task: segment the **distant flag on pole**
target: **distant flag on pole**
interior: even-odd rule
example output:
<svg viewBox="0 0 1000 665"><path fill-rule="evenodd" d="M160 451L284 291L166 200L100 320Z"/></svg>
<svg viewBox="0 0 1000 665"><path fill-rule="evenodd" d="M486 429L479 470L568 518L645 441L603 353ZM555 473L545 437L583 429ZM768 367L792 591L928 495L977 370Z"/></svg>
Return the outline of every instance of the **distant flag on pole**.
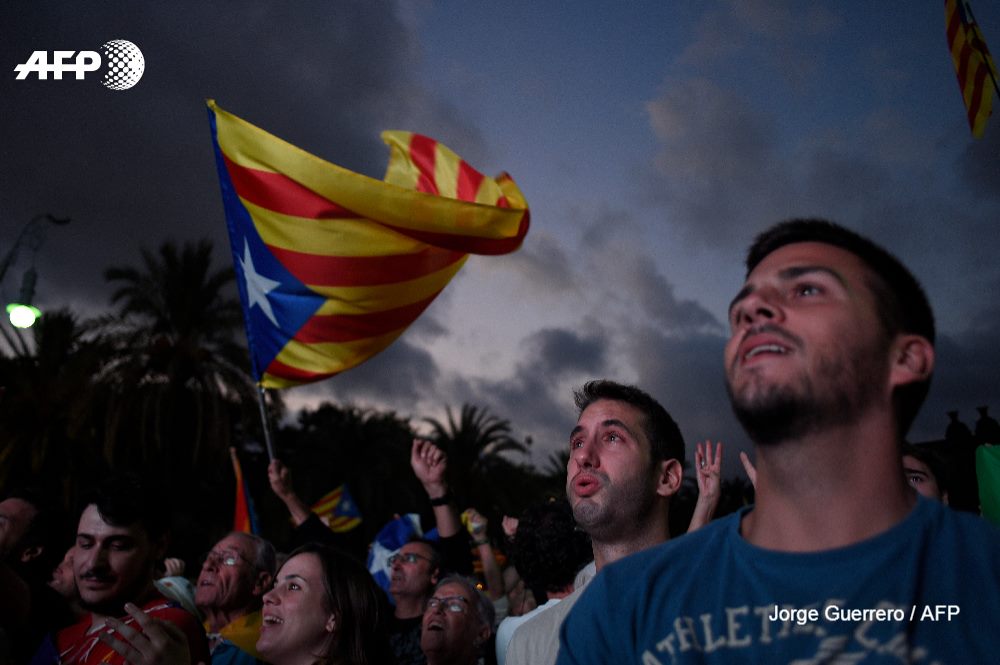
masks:
<svg viewBox="0 0 1000 665"><path fill-rule="evenodd" d="M312 511L334 532L346 532L358 526L362 520L360 512L348 491L346 484L342 484L318 500L312 507Z"/></svg>
<svg viewBox="0 0 1000 665"><path fill-rule="evenodd" d="M243 305L254 377L263 388L281 388L324 379L362 363L391 344L426 308L460 268L469 254L502 254L517 250L529 229L529 214L523 196L509 176L485 177L444 146L424 136L392 130L381 134L391 153L384 182L354 173L310 154L225 111L209 99L208 112L238 284Z"/></svg>
<svg viewBox="0 0 1000 665"><path fill-rule="evenodd" d="M981 445L976 448L975 457L980 503L982 515L1000 527L1000 445Z"/></svg>
<svg viewBox="0 0 1000 665"><path fill-rule="evenodd" d="M235 448L230 448L230 455L233 466L235 478L235 491L233 531L257 534L259 530L258 522L250 495L244 479L240 463Z"/></svg>
<svg viewBox="0 0 1000 665"><path fill-rule="evenodd" d="M966 0L945 0L946 35L971 130L975 138L981 138L985 131L986 124L991 114L993 93L997 88L997 70L982 34Z"/></svg>

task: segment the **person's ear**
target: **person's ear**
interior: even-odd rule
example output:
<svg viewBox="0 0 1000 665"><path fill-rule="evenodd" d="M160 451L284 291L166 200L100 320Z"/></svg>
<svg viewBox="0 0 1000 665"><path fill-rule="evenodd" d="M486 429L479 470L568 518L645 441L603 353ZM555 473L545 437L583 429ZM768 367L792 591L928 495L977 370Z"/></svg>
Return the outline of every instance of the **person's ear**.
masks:
<svg viewBox="0 0 1000 665"><path fill-rule="evenodd" d="M162 562L166 555L166 551L169 543L169 538L167 534L163 534L151 543L154 561L158 562Z"/></svg>
<svg viewBox="0 0 1000 665"><path fill-rule="evenodd" d="M325 624L324 628L327 632L332 634L336 632L336 627L337 623L336 618L336 614L332 613L328 616L328 620Z"/></svg>
<svg viewBox="0 0 1000 665"><path fill-rule="evenodd" d="M273 582L273 576L269 573L265 571L259 571L257 575L251 590L252 595L256 597L261 597L270 589Z"/></svg>
<svg viewBox="0 0 1000 665"><path fill-rule="evenodd" d="M26 548L21 552L20 559L20 563L27 563L43 554L45 548L41 545L34 545Z"/></svg>
<svg viewBox="0 0 1000 665"><path fill-rule="evenodd" d="M490 626L484 623L477 633L473 641L473 645L478 649L480 647L489 639L491 631Z"/></svg>
<svg viewBox="0 0 1000 665"><path fill-rule="evenodd" d="M933 372L935 356L934 347L925 337L914 334L899 334L893 344L891 352L890 383L894 387L917 383L928 380Z"/></svg>
<svg viewBox="0 0 1000 665"><path fill-rule="evenodd" d="M658 462L658 469L656 491L657 495L668 497L676 493L680 488L683 474L683 470L679 461L675 459L669 459Z"/></svg>

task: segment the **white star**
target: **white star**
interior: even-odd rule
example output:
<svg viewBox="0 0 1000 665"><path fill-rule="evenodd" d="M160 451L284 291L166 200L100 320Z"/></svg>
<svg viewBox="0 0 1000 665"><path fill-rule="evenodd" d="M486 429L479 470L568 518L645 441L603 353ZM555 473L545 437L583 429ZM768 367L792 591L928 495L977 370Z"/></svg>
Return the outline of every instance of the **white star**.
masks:
<svg viewBox="0 0 1000 665"><path fill-rule="evenodd" d="M245 278L247 292L249 299L248 309L252 309L253 305L258 305L270 321L277 327L278 323L266 294L281 285L279 281L271 280L256 272L250 251L248 242L245 238L244 258L239 261Z"/></svg>

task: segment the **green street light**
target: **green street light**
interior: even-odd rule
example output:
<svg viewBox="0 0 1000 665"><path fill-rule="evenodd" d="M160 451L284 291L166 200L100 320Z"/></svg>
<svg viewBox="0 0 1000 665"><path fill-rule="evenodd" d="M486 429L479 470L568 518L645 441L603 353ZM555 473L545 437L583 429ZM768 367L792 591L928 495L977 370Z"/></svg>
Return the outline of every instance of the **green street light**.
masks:
<svg viewBox="0 0 1000 665"><path fill-rule="evenodd" d="M24 329L32 326L41 315L41 310L31 305L34 294L35 284L37 280L37 274L34 267L30 267L24 274L18 301L8 304L6 308L11 324L15 327Z"/></svg>
<svg viewBox="0 0 1000 665"><path fill-rule="evenodd" d="M43 241L44 233L42 222L46 222L60 226L66 225L70 220L69 218L59 218L47 213L34 216L23 228L3 258L0 262L0 282L1 284L8 270L14 263L20 248L24 245L33 252L37 252ZM11 324L18 328L27 328L32 326L41 314L40 310L31 304L34 294L37 274L33 265L24 274L20 293L18 301L8 304L6 308Z"/></svg>
<svg viewBox="0 0 1000 665"><path fill-rule="evenodd" d="M16 303L11 303L6 306L11 324L15 327L24 329L32 326L41 314L40 310L34 306Z"/></svg>

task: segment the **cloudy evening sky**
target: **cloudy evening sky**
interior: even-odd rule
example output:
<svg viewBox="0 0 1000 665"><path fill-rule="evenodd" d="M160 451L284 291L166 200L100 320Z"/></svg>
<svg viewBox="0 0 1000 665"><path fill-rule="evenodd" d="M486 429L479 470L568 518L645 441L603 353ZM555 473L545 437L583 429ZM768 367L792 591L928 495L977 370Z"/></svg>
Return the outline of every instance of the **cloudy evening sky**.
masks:
<svg viewBox="0 0 1000 665"><path fill-rule="evenodd" d="M659 398L677 419L693 453L694 441L710 437L744 448L746 440L730 412L721 374L727 305L742 283L744 249L758 231L789 216L824 216L863 232L897 252L925 284L939 318L938 369L929 399L911 434L915 442L941 437L951 408L972 426L977 405L1000 407L1000 118L978 142L969 133L944 35L943 1L889 2L772 0L588 2L431 0L274 2L10 2L0 8L0 252L5 252L25 222L41 211L73 218L69 226L50 229L38 256L37 304L93 314L110 306L102 272L109 265L139 265L139 248L156 248L163 240L213 239L219 266L231 263L203 99L207 99L317 156L379 178L388 157L378 133L391 127L436 137L486 174L510 171L529 201L533 223L522 250L504 257L473 257L417 324L381 356L332 380L287 392L289 404L311 404L324 399L392 409L415 420L471 401L511 421L517 437L532 436L537 462L564 446L574 419L570 389L588 378L604 376L638 384ZM16 81L13 69L35 50L95 50L110 39L128 39L141 47L147 67L140 83L128 91L107 91L96 74L84 80ZM1000 4L980 0L972 5L988 42L1000 51ZM5 299L16 293L25 256L0 285Z"/></svg>

